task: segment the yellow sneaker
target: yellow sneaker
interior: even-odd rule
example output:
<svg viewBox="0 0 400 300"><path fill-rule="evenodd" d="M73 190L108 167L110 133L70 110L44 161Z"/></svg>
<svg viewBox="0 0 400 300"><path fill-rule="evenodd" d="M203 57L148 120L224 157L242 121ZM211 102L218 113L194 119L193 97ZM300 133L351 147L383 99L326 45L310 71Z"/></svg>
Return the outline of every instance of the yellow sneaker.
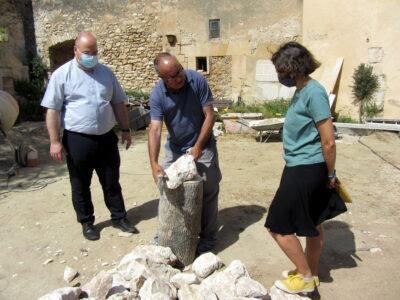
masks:
<svg viewBox="0 0 400 300"><path fill-rule="evenodd" d="M316 286L315 280L311 279L309 281L305 281L301 275L300 274L296 274L296 275L289 276L287 279L283 280L279 280L275 281L274 285L278 288L288 293L294 294L299 293L308 293L313 292Z"/></svg>
<svg viewBox="0 0 400 300"><path fill-rule="evenodd" d="M297 270L286 270L282 272L282 277L286 279L290 276L293 276L298 274ZM313 276L316 286L320 286L320 281L318 276Z"/></svg>

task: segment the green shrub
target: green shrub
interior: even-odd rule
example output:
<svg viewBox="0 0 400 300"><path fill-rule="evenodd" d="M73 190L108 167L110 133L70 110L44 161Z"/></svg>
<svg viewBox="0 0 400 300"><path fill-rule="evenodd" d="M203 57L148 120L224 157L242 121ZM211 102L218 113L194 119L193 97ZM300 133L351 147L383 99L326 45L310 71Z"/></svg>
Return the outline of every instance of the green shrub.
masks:
<svg viewBox="0 0 400 300"><path fill-rule="evenodd" d="M383 110L383 107L379 107L375 104L373 96L375 92L379 89L379 85L378 76L373 73L373 67L369 65L364 64L360 64L355 70L353 75L353 79L352 92L355 100L354 101L355 104L359 105L359 119L360 123L364 121L366 117L372 117L376 115Z"/></svg>
<svg viewBox="0 0 400 300"><path fill-rule="evenodd" d="M47 68L40 57L34 57L30 63L31 67L30 76L30 81L24 80L18 80L14 81L14 89L17 95L22 97L23 101L19 101L20 112L18 117L17 122L22 121L39 121L43 120L43 110L40 104L41 101L45 92L45 80L47 77Z"/></svg>
<svg viewBox="0 0 400 300"><path fill-rule="evenodd" d="M14 89L17 95L21 96L24 98L21 102L18 98L18 102L20 111L18 117L17 122L24 121L43 121L43 110L41 106L40 107L40 102L44 94L44 88L41 89L32 82L25 80L18 80L14 82Z"/></svg>
<svg viewBox="0 0 400 300"><path fill-rule="evenodd" d="M337 122L344 123L358 123L356 119L355 121L351 116L345 115L341 115L339 114L336 119Z"/></svg>
<svg viewBox="0 0 400 300"><path fill-rule="evenodd" d="M256 104L248 104L238 103L240 104L235 103L232 107L227 110L227 112L244 113L262 113L264 118L283 117L285 116L289 106L291 100L277 99L275 100L271 100Z"/></svg>
<svg viewBox="0 0 400 300"><path fill-rule="evenodd" d="M133 97L137 99L138 100L142 98L145 98L143 99L148 100L150 96L150 93L144 91L138 90L126 90L125 92L128 97Z"/></svg>

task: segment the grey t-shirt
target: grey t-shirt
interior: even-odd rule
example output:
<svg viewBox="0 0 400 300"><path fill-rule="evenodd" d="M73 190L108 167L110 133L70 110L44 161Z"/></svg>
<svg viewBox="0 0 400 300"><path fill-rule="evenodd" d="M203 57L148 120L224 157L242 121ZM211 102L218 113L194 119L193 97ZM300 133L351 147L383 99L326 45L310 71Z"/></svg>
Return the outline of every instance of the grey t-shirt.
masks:
<svg viewBox="0 0 400 300"><path fill-rule="evenodd" d="M166 148L176 153L184 153L188 149L193 146L197 140L205 118L203 110L203 107L210 105L213 101L213 96L206 80L202 75L195 71L191 70L186 70L186 82L184 86L180 91L175 93L167 89L163 81L159 80L151 93L150 98L151 119L154 120L164 121L167 127L169 135L167 139ZM204 147L208 146L212 137L210 139Z"/></svg>

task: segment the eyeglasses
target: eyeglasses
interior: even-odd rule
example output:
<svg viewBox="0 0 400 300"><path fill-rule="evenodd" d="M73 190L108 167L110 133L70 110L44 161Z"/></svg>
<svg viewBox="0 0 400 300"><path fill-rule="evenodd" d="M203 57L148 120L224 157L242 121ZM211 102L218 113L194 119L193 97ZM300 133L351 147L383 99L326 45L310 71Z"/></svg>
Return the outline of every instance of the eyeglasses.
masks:
<svg viewBox="0 0 400 300"><path fill-rule="evenodd" d="M170 81L174 80L180 76L184 74L184 70L183 67L180 67L179 69L174 75L165 77L163 76L158 76L161 78L165 81L167 82Z"/></svg>

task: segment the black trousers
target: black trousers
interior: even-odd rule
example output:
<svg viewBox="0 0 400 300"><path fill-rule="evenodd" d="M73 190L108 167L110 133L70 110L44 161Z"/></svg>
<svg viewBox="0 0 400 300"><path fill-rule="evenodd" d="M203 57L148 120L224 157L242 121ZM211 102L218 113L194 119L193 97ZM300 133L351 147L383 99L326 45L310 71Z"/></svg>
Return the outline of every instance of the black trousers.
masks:
<svg viewBox="0 0 400 300"><path fill-rule="evenodd" d="M94 169L98 176L103 191L105 204L110 211L112 220L116 220L126 217L126 211L119 181L119 176L120 158L117 144L118 138L113 130L103 135L90 135L64 130L62 142L67 153L66 157L72 190L72 200L75 211L77 215L77 220L82 223L89 222L94 222L94 209L91 197L90 186Z"/></svg>

